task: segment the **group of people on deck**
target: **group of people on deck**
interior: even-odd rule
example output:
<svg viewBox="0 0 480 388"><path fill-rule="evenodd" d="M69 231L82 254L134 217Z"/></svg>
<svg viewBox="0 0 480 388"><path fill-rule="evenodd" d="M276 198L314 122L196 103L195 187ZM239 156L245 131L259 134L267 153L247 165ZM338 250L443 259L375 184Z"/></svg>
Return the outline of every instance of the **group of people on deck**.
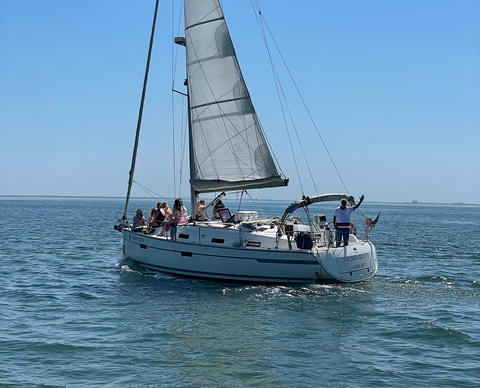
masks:
<svg viewBox="0 0 480 388"><path fill-rule="evenodd" d="M186 209L181 198L179 198L174 201L173 210L169 208L167 202L161 202L157 203L157 207L151 209L148 219L146 221L142 209L137 209L136 214L133 219L132 229L138 232L149 234L154 232L157 227L162 227L161 231L156 235L160 236L164 236L168 231L173 239L176 234L176 226L188 223L188 217Z"/></svg>
<svg viewBox="0 0 480 388"><path fill-rule="evenodd" d="M177 226L188 223L188 217L186 209L181 198L179 198L174 201L173 209L170 209L166 201L157 203L157 207L151 209L148 219L145 219L143 211L141 209L137 209L136 214L133 218L132 229L141 233L150 234L154 232L157 227L162 227L161 231L156 236L165 236L169 231L171 237L175 239ZM211 220L206 211L205 200L201 199L197 202L196 209L196 219L199 221ZM214 207L212 217L213 220L220 219L220 216L217 210L225 207L223 203L220 200Z"/></svg>

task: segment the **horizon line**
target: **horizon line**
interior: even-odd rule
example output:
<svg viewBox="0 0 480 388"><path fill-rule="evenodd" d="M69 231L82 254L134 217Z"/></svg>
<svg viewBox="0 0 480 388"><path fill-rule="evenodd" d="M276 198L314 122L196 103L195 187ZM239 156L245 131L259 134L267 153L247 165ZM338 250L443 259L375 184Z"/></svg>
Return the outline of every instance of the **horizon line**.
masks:
<svg viewBox="0 0 480 388"><path fill-rule="evenodd" d="M107 196L65 195L12 195L0 194L0 198L8 197L17 198L51 198L92 199L123 199L126 197L112 196ZM476 206L480 206L480 204L473 203L457 202L425 202L414 200L408 202L402 201L368 201L366 202L375 203L407 204L418 205L425 204L430 205L459 205ZM292 201L288 199L260 199L256 198L255 201ZM154 199L156 198L150 197L130 197L133 199ZM168 199L175 198L173 197L161 197Z"/></svg>

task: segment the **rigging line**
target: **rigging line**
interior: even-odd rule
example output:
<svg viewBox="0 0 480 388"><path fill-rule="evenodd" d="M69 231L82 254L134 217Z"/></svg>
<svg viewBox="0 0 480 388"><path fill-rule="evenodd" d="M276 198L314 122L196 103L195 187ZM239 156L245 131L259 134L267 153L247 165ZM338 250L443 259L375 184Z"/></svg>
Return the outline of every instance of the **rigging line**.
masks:
<svg viewBox="0 0 480 388"><path fill-rule="evenodd" d="M171 97L171 118L172 128L171 126L172 134L172 140L173 138L174 139L175 133L175 94L172 88ZM174 144L175 146L174 140L173 141L173 146L172 144L173 150L172 149L173 159L173 183L174 193L175 191L175 161L174 157L175 155ZM159 141L158 144L161 148L162 142L163 141ZM160 152L160 156L162 156L162 149ZM162 137L160 132L160 138Z"/></svg>
<svg viewBox="0 0 480 388"><path fill-rule="evenodd" d="M312 224L313 224L310 214L309 208L310 207L306 206L304 208L305 213L306 213L309 225L312 231Z"/></svg>
<svg viewBox="0 0 480 388"><path fill-rule="evenodd" d="M296 125L289 107L288 102L279 77L277 71L276 73L276 69L274 73L277 78L278 82L285 104L287 110L295 133L306 165L311 179L316 192L318 192L314 178L304 150ZM264 40L268 51L268 45L266 37L263 31ZM273 60L271 58L271 65L273 69L274 67ZM258 8L258 14L261 15L261 12ZM257 21L259 20L257 16ZM253 2L252 5L253 7ZM303 188L302 191L303 193Z"/></svg>
<svg viewBox="0 0 480 388"><path fill-rule="evenodd" d="M277 94L281 108L286 130L289 141L290 146L294 163L302 194L304 194L304 191L301 176L299 173L298 164L296 159L292 141L290 135L283 105L279 91L279 87L280 81L275 68L264 29L260 19L259 20L257 15L257 21L260 27L266 48L268 54L273 75L274 75L275 85L277 90ZM261 15L261 11L259 9L257 4L258 14ZM254 12L256 16L257 12ZM251 3L253 8L253 3ZM284 96L285 103L286 100Z"/></svg>
<svg viewBox="0 0 480 388"><path fill-rule="evenodd" d="M259 19L257 18L258 23L261 30L264 41L272 70L274 77L275 85L277 90L277 94L281 108L287 134L291 150L294 163L302 194L304 194L303 186L297 163L293 146L288 128L288 126L282 101L281 96L279 89L279 81L278 77L273 61L269 47L266 37L265 32L263 25ZM258 12L261 16L261 13L258 8Z"/></svg>
<svg viewBox="0 0 480 388"><path fill-rule="evenodd" d="M287 110L299 144L306 165L311 179L316 192L318 192L312 172L309 164L303 147L300 138L296 125L289 107L287 99L281 82L272 59L270 55L271 66L274 71L274 75L277 79L278 84ZM268 44L264 31L262 26L262 33L267 50L269 51ZM261 24L260 20L257 16L257 21ZM261 15L260 9L258 9L258 14ZM252 5L253 8L253 2ZM302 190L303 193L303 187Z"/></svg>
<svg viewBox="0 0 480 388"><path fill-rule="evenodd" d="M242 190L240 197L239 206L238 204L237 212L241 211L240 210L241 205L243 197L243 195L246 190Z"/></svg>
<svg viewBox="0 0 480 388"><path fill-rule="evenodd" d="M175 148L175 121L174 96L172 91L172 148L173 168L173 190L174 196L175 198L176 186L176 174L175 155L176 157Z"/></svg>
<svg viewBox="0 0 480 388"><path fill-rule="evenodd" d="M183 166L186 156L186 151L187 147L186 146L188 138L188 121L186 116L185 115L182 119L181 145L180 169L180 177L179 186L178 197L181 197L181 193L183 177ZM185 105L184 107L185 99L182 99L182 112L186 112Z"/></svg>
<svg viewBox="0 0 480 388"><path fill-rule="evenodd" d="M304 192L304 191L301 177L299 172L297 160L296 159L292 141L290 136L290 132L289 132L284 109L280 96L277 83L277 81L275 78L275 82L277 90L277 95L278 95L283 117L285 123L287 135L289 142L295 167L301 190L303 196Z"/></svg>
<svg viewBox="0 0 480 388"><path fill-rule="evenodd" d="M267 217L266 213L262 210L256 202L250 195L247 191L246 189L245 192L253 203L255 204L260 213L262 213L265 218L267 218Z"/></svg>
<svg viewBox="0 0 480 388"><path fill-rule="evenodd" d="M180 152L179 169L178 176L179 174L178 190L178 194L175 186L174 191L174 197L179 199L180 195L183 176L183 162L184 158L183 151L182 143L183 145L184 127L184 119L183 115L184 107L183 98L182 101L181 112L180 131Z"/></svg>
<svg viewBox="0 0 480 388"><path fill-rule="evenodd" d="M172 147L173 169L173 190L174 196L175 198L176 184L176 174L175 155L176 157L175 150L175 110L174 106L175 106L174 92L172 90L172 144L173 142Z"/></svg>
<svg viewBox="0 0 480 388"><path fill-rule="evenodd" d="M262 14L260 13L261 17L264 22L267 29L281 58L290 77L310 118L317 133L328 155L331 162L334 167L337 174L341 182L347 193L349 193L343 180L331 155L324 141L312 116L294 79L278 46L274 38L272 33L269 28Z"/></svg>
<svg viewBox="0 0 480 388"><path fill-rule="evenodd" d="M366 219L366 217L361 211L358 207L357 210L362 217Z"/></svg>
<svg viewBox="0 0 480 388"><path fill-rule="evenodd" d="M280 78L277 71L276 72L275 65L271 59L271 64L274 74L276 78L276 82L278 83L277 93L281 93L287 111L297 139L300 148L311 179L316 192L318 192L313 176L306 154L302 145L298 131L290 109L288 103ZM266 46L267 44L266 40L265 42ZM292 148L293 150L293 145ZM303 188L302 191L303 193Z"/></svg>
<svg viewBox="0 0 480 388"><path fill-rule="evenodd" d="M162 196L159 194L137 182L134 179L133 182L142 189L153 198L169 199L166 197ZM153 193L154 195L151 194Z"/></svg>
<svg viewBox="0 0 480 388"><path fill-rule="evenodd" d="M316 186L310 166L307 159L306 154L302 145L298 131L292 115L282 86L279 79L279 81L280 89L284 98L286 107L287 110L295 133L306 165L311 179L316 192L318 193L318 190Z"/></svg>
<svg viewBox="0 0 480 388"><path fill-rule="evenodd" d="M133 179L135 167L141 124L142 120L144 103L146 93L146 89L148 80L148 76L149 70L155 30L159 0L156 0L154 15L152 26L147 60L145 73L140 106L135 139L134 149L133 153L132 158L131 168L129 172L129 179L124 214L125 218L127 212L130 198Z"/></svg>
<svg viewBox="0 0 480 388"><path fill-rule="evenodd" d="M174 41L174 25L175 25L174 21L175 17L174 2L172 2L172 8L171 12L172 18L171 22L172 28L171 32L172 56L171 55L172 60L171 64L172 68L172 89L171 96L172 118L172 147L173 169L173 193L175 198L176 187L175 189L176 179L175 152L175 104L174 91L176 68L176 63L178 56L178 50L175 46Z"/></svg>

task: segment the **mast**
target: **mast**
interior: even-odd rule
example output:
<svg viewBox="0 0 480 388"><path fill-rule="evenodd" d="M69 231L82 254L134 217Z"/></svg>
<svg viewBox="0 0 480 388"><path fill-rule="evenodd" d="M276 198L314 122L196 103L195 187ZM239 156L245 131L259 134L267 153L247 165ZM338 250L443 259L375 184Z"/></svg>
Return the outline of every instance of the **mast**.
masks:
<svg viewBox="0 0 480 388"><path fill-rule="evenodd" d="M123 218L126 219L130 197L134 174L140 131L143 113L144 102L145 98L150 64L152 48L153 46L154 36L159 0L156 0L154 15L152 26L149 48L146 67L143 86L141 101L139 111L139 116L138 118L136 132L134 148L132 158L131 168L129 172L129 180L124 213Z"/></svg>
<svg viewBox="0 0 480 388"><path fill-rule="evenodd" d="M188 79L185 79L184 85L186 86L187 90L187 95L186 93L187 101L187 120L188 124L189 146L189 164L190 180L194 179L196 174L195 169L195 156L193 144L193 138L191 120L191 118L189 92ZM195 220L196 218L196 206L198 194L191 184L190 185L191 214L192 219ZM174 43L186 47L186 40L184 36L180 37L174 37Z"/></svg>
<svg viewBox="0 0 480 388"><path fill-rule="evenodd" d="M190 177L190 181L194 179L196 175L195 164L195 156L193 144L193 138L191 121L190 102L189 98L187 97L188 104L187 105L188 112L187 119L188 123L189 143L189 149ZM191 218L196 221L196 213L197 193L190 182L191 211ZM185 83L187 87L187 96L188 94L188 78Z"/></svg>

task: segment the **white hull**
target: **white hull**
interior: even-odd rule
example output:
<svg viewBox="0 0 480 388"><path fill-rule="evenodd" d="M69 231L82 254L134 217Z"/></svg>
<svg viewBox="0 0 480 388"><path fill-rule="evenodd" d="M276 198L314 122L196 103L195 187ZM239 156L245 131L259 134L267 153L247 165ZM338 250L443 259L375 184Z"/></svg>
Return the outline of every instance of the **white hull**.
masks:
<svg viewBox="0 0 480 388"><path fill-rule="evenodd" d="M288 244L287 237L283 236L275 250L275 231L269 230L260 232L243 230L238 225L227 228L221 224L215 225L190 224L178 228L177 240L161 237L143 235L129 230L124 230L124 256L133 260L145 268L174 274L221 280L266 283L358 282L372 277L377 272L377 256L375 248L371 242L359 241L352 235L350 246L335 248L315 244L311 250L304 250ZM248 246L253 244L258 246Z"/></svg>

